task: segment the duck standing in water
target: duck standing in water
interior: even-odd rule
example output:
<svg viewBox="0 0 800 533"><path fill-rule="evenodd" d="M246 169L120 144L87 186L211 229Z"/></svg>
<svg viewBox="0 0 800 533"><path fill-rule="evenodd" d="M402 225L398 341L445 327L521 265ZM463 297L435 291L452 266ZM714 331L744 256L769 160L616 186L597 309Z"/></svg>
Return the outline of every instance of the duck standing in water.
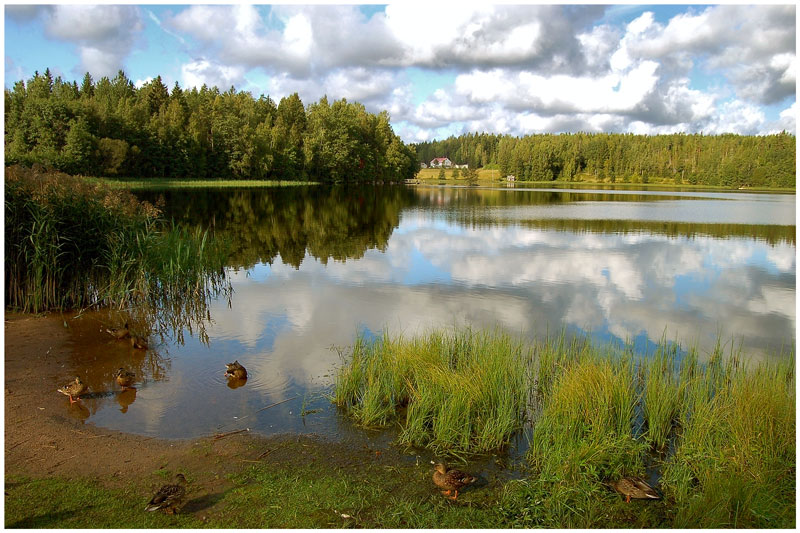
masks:
<svg viewBox="0 0 800 533"><path fill-rule="evenodd" d="M65 385L61 388L57 389L57 391L63 394L68 396L70 400L70 404L74 403L80 400L80 395L85 393L87 391L88 387L81 381L79 377L76 377L75 380ZM78 398L76 400L72 398Z"/></svg>
<svg viewBox="0 0 800 533"><path fill-rule="evenodd" d="M626 503L630 503L630 499L660 499L659 494L643 480L633 477L627 477L607 484L626 498Z"/></svg>
<svg viewBox="0 0 800 533"><path fill-rule="evenodd" d="M446 465L442 463L437 463L434 468L433 477L434 484L441 489L445 489L441 492L449 498L456 501L459 489L476 481L476 477L456 469L448 469ZM454 496L449 496L451 491L455 492Z"/></svg>
<svg viewBox="0 0 800 533"><path fill-rule="evenodd" d="M135 336L131 336L130 341L131 345L133 348L145 350L148 349L148 345L146 337Z"/></svg>
<svg viewBox="0 0 800 533"><path fill-rule="evenodd" d="M176 514L178 506L182 503L186 491L184 486L187 482L183 474L179 473L174 477L174 484L167 484L162 486L151 499L145 507L145 511L150 511L163 510L168 514Z"/></svg>
<svg viewBox="0 0 800 533"><path fill-rule="evenodd" d="M125 322L123 328L116 328L106 329L107 332L117 339L123 339L129 336L129 329L128 322Z"/></svg>
<svg viewBox="0 0 800 533"><path fill-rule="evenodd" d="M237 360L232 363L226 364L226 368L225 375L227 378L242 379L247 379L247 372L245 368Z"/></svg>
<svg viewBox="0 0 800 533"><path fill-rule="evenodd" d="M115 375L115 379L118 385L121 386L123 391L131 388L135 380L135 373L128 371L123 368L119 368Z"/></svg>

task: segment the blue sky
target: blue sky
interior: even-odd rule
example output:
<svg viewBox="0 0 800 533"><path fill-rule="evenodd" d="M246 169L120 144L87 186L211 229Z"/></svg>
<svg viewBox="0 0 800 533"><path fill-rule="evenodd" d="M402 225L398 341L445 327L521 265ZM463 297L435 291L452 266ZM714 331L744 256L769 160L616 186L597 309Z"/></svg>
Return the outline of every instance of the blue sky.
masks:
<svg viewBox="0 0 800 533"><path fill-rule="evenodd" d="M675 132L763 134L785 130L796 133L796 7L792 5L510 5L409 2L385 5L189 5L5 5L5 87L46 68L68 80L81 80L87 70L96 80L122 69L138 85L160 74L170 88L177 82L184 88L204 84L268 95L276 101L296 91L306 105L323 97L361 102L372 112L389 111L395 131L408 143L474 131L520 135L545 132L603 131L653 134Z"/></svg>

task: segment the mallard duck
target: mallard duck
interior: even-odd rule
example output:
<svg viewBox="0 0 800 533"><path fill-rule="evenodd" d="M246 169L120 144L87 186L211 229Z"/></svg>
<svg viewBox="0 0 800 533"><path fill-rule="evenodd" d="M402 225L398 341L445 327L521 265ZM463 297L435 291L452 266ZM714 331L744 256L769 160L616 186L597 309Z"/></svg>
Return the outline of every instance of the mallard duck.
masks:
<svg viewBox="0 0 800 533"><path fill-rule="evenodd" d="M225 376L229 378L243 379L247 378L247 372L245 368L237 360L232 363L226 364L226 369Z"/></svg>
<svg viewBox="0 0 800 533"><path fill-rule="evenodd" d="M608 483L614 490L625 496L627 504L632 499L660 499L659 494L643 480L633 477L626 477L614 482Z"/></svg>
<svg viewBox="0 0 800 533"><path fill-rule="evenodd" d="M143 337L132 335L130 339L130 343L133 348L145 350L148 349L148 345L146 337Z"/></svg>
<svg viewBox="0 0 800 533"><path fill-rule="evenodd" d="M167 484L162 486L151 499L145 507L145 511L155 511L160 509L169 514L175 514L178 506L182 503L186 491L184 486L187 482L183 474L179 473L174 477L174 484Z"/></svg>
<svg viewBox="0 0 800 533"><path fill-rule="evenodd" d="M453 500L457 500L458 490L461 488L476 481L476 477L461 471L453 469L448 469L446 465L441 463L437 463L434 468L433 477L434 484L441 489L445 489L441 492ZM456 493L451 498L449 495L452 490Z"/></svg>
<svg viewBox="0 0 800 533"><path fill-rule="evenodd" d="M106 329L107 332L117 339L123 339L129 335L129 329L128 322L125 323L123 328L116 328Z"/></svg>
<svg viewBox="0 0 800 533"><path fill-rule="evenodd" d="M123 368L119 368L115 375L115 379L117 384L121 386L123 390L131 388L135 380L135 373L128 371Z"/></svg>
<svg viewBox="0 0 800 533"><path fill-rule="evenodd" d="M61 388L57 389L57 391L63 394L68 396L71 404L76 402L76 401L80 400L80 395L85 393L87 391L88 387L81 381L79 377L76 377L75 380L65 385ZM78 400L74 400L73 397L78 398Z"/></svg>

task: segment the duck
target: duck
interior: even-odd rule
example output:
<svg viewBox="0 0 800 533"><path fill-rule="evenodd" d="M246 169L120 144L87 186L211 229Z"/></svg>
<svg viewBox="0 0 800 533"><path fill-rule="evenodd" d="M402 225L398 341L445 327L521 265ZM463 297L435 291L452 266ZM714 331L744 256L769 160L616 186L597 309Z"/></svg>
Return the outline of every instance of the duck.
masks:
<svg viewBox="0 0 800 533"><path fill-rule="evenodd" d="M128 322L126 321L123 328L116 328L106 329L107 332L117 339L123 339L129 336L130 333L129 330Z"/></svg>
<svg viewBox="0 0 800 533"><path fill-rule="evenodd" d="M229 378L242 379L247 379L247 372L245 368L237 360L232 363L226 364L225 376Z"/></svg>
<svg viewBox="0 0 800 533"><path fill-rule="evenodd" d="M75 380L65 385L61 388L57 389L57 391L63 394L68 396L70 400L70 404L74 403L80 400L80 396L86 392L88 388L80 379L80 378L76 376ZM76 400L72 398L78 398Z"/></svg>
<svg viewBox="0 0 800 533"><path fill-rule="evenodd" d="M133 348L145 350L148 349L148 345L146 337L135 336L131 336L130 341L131 345Z"/></svg>
<svg viewBox="0 0 800 533"><path fill-rule="evenodd" d="M434 484L441 489L445 489L441 493L449 498L456 501L459 489L476 481L476 477L456 469L449 469L444 463L436 463L434 467L433 478ZM449 496L452 490L456 493L451 497Z"/></svg>
<svg viewBox="0 0 800 533"><path fill-rule="evenodd" d="M128 371L123 368L119 368L115 375L115 379L117 384L121 386L123 390L127 389L132 388L132 385L135 380L135 373Z"/></svg>
<svg viewBox="0 0 800 533"><path fill-rule="evenodd" d="M654 489L641 479L634 477L625 477L613 482L607 484L626 498L626 503L630 503L630 499L660 499L660 496Z"/></svg>
<svg viewBox="0 0 800 533"><path fill-rule="evenodd" d="M151 499L145 507L145 511L151 511L162 510L168 514L176 514L178 506L182 503L186 491L185 486L187 482L183 474L179 472L174 478L174 483L163 485Z"/></svg>

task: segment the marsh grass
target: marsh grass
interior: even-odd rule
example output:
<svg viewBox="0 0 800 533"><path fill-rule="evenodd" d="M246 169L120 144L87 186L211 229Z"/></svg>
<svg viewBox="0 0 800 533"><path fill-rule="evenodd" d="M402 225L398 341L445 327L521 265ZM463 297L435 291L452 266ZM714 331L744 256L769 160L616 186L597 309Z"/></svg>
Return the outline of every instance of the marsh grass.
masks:
<svg viewBox="0 0 800 533"><path fill-rule="evenodd" d="M718 346L704 371L697 372L687 381L675 453L665 463L661 481L665 490L675 501L677 511L675 521L676 527L793 527L795 520L795 469L796 465L795 420L795 373L793 357L762 363L750 370L737 358L722 360Z"/></svg>
<svg viewBox="0 0 800 533"><path fill-rule="evenodd" d="M662 338L661 342L653 356L640 361L640 374L643 374L642 393L643 412L647 427L645 437L648 442L658 450L665 450L674 425L677 421L681 402L681 384L687 382L679 380L678 371L675 360L678 347Z"/></svg>
<svg viewBox="0 0 800 533"><path fill-rule="evenodd" d="M526 374L529 356L520 343L499 332L474 332L468 328L448 332L436 332L411 340L385 335L380 339L371 343L362 336L355 343L350 361L339 370L333 394L333 401L360 423L367 426L382 426L394 421L403 422L399 442L427 447L436 451L454 453L472 453L493 450L505 446L514 432L521 428L526 406Z"/></svg>
<svg viewBox="0 0 800 533"><path fill-rule="evenodd" d="M137 201L131 194L68 175L16 166L6 168L5 191L5 229L6 307L34 313L50 310L81 309L92 307L127 310L131 321L141 324L139 334L172 331L182 335L182 329L207 319L207 303L210 296L228 291L223 267L226 254L223 244L210 238L208 233L182 229L160 221L158 209L149 203Z"/></svg>
<svg viewBox="0 0 800 533"><path fill-rule="evenodd" d="M652 356L635 356L630 346L596 346L586 338L559 336L537 340L527 347L496 330L490 334L468 330L436 331L414 339L385 336L373 342L358 338L350 361L340 369L335 386L335 402L364 425L383 425L396 422L401 426L400 442L430 447L439 454L477 453L508 442L524 425L531 427L525 479L506 485L499 506L507 525L546 527L794 527L795 504L795 359L782 354L749 366L736 346L718 343L708 354L700 354L696 347L683 352L678 345L663 338ZM626 504L607 483L631 475L658 481L662 501Z"/></svg>

